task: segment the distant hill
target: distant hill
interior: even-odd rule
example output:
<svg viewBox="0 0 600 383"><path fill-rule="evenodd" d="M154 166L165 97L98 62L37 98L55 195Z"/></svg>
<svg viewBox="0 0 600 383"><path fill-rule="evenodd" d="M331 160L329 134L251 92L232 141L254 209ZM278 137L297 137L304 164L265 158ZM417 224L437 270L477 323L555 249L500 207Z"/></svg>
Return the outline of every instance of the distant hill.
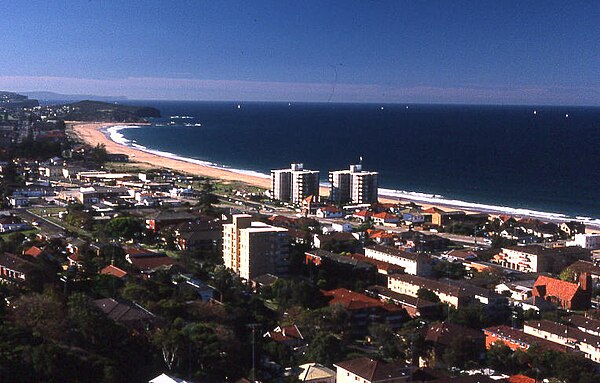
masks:
<svg viewBox="0 0 600 383"><path fill-rule="evenodd" d="M66 102L88 100L101 101L105 102L124 101L128 98L124 96L104 96L81 94L62 94L53 92L43 91L31 91L29 92L23 92L22 94L35 99L39 100L43 102L51 102L55 101L60 102Z"/></svg>
<svg viewBox="0 0 600 383"><path fill-rule="evenodd" d="M70 107L64 116L60 116L66 120L81 121L95 121L118 122L137 122L141 121L145 118L152 117L161 117L159 109L148 107L131 106L113 103L108 103L97 101L86 100L66 105Z"/></svg>
<svg viewBox="0 0 600 383"><path fill-rule="evenodd" d="M29 108L34 107L40 105L36 99L29 99L27 96L15 93L14 92L0 91L0 108L10 109L25 108Z"/></svg>

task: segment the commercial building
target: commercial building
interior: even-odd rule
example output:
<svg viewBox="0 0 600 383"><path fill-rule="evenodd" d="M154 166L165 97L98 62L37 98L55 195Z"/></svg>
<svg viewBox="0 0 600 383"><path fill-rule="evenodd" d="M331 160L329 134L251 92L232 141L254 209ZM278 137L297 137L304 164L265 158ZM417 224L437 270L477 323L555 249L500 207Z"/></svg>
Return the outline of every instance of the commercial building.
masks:
<svg viewBox="0 0 600 383"><path fill-rule="evenodd" d="M310 196L318 200L319 194L319 171L309 170L305 170L302 163L291 164L290 169L271 170L271 176L272 188L271 190L273 199L287 202L291 202L295 204L299 204L305 199Z"/></svg>
<svg viewBox="0 0 600 383"><path fill-rule="evenodd" d="M353 203L358 204L370 204L378 202L379 172L362 171L362 164L350 166L349 170L345 170L333 171L329 173L330 189L330 200L337 204Z"/></svg>
<svg viewBox="0 0 600 383"><path fill-rule="evenodd" d="M238 214L233 216L233 223L223 225L223 258L225 266L238 274L244 279L249 280L264 274L284 274L287 270L289 237L287 229L271 226L261 222L254 222L251 215Z"/></svg>

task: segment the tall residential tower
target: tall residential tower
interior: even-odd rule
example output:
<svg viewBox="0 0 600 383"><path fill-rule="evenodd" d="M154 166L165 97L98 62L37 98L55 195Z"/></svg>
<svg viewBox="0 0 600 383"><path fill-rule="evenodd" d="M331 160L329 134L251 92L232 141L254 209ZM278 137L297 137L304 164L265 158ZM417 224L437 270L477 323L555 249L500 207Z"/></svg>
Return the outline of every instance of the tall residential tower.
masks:
<svg viewBox="0 0 600 383"><path fill-rule="evenodd" d="M378 181L379 173L375 172L363 171L361 164L350 166L349 170L345 170L333 171L329 173L330 189L330 199L337 204L354 203L359 204L376 203L378 200Z"/></svg>
<svg viewBox="0 0 600 383"><path fill-rule="evenodd" d="M273 199L298 204L310 195L318 199L319 195L319 171L307 170L303 169L303 163L292 164L289 169L271 170L272 194Z"/></svg>

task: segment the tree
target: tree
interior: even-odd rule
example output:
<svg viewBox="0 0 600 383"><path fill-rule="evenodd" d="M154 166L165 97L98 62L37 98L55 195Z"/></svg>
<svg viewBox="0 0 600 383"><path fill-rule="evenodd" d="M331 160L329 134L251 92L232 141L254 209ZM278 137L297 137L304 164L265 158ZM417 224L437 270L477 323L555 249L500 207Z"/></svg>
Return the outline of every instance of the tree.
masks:
<svg viewBox="0 0 600 383"><path fill-rule="evenodd" d="M578 278L577 274L572 268L568 267L567 267L560 273L559 277L561 280L574 283L577 282L577 278Z"/></svg>
<svg viewBox="0 0 600 383"><path fill-rule="evenodd" d="M436 303L440 301L439 297L433 292L432 291L425 288L420 288L417 292L417 297L428 301Z"/></svg>
<svg viewBox="0 0 600 383"><path fill-rule="evenodd" d="M433 267L433 273L436 278L441 278L443 277L453 279L463 279L466 274L466 269L462 263L457 263L440 260Z"/></svg>
<svg viewBox="0 0 600 383"><path fill-rule="evenodd" d="M344 349L341 340L333 334L326 332L318 332L310 343L309 343L306 355L307 360L314 361L326 365L331 365L344 357Z"/></svg>
<svg viewBox="0 0 600 383"><path fill-rule="evenodd" d="M104 228L108 236L115 238L123 238L129 240L138 237L143 233L145 229L143 223L139 220L135 218L131 217L117 217L112 219L106 224Z"/></svg>
<svg viewBox="0 0 600 383"><path fill-rule="evenodd" d="M394 333L390 327L382 324L375 324L369 327L369 333L374 343L378 345L380 357L384 359L395 360L405 356L403 352L403 345L401 339Z"/></svg>

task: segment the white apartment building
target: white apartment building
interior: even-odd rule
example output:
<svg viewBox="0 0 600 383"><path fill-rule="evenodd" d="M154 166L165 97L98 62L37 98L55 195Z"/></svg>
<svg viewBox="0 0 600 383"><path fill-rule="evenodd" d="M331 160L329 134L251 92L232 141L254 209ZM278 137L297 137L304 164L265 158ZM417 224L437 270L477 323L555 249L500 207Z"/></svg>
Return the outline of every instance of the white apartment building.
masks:
<svg viewBox="0 0 600 383"><path fill-rule="evenodd" d="M573 241L568 241L566 246L579 246L585 249L594 250L600 249L600 234L586 234L580 233L575 235Z"/></svg>
<svg viewBox="0 0 600 383"><path fill-rule="evenodd" d="M366 257L396 265L401 266L406 274L415 275L427 275L431 272L431 268L428 256L420 254L406 252L393 247L381 245L372 245L364 249L364 253Z"/></svg>
<svg viewBox="0 0 600 383"><path fill-rule="evenodd" d="M291 164L289 169L271 170L272 194L272 198L276 200L291 202L298 205L304 199L312 195L318 200L319 194L319 171L309 170L305 170L302 163Z"/></svg>
<svg viewBox="0 0 600 383"><path fill-rule="evenodd" d="M357 165L351 165L348 170L333 171L329 173L330 189L330 199L334 202L340 204L350 203L361 204L367 204L376 203L378 199L378 181L379 173L375 172L363 171L361 163Z"/></svg>
<svg viewBox="0 0 600 383"><path fill-rule="evenodd" d="M233 223L223 225L223 259L225 267L239 274L241 278L248 280L267 273L276 274L283 274L287 270L289 238L287 229L272 226L259 222L252 221L252 215L238 214L233 216Z"/></svg>

